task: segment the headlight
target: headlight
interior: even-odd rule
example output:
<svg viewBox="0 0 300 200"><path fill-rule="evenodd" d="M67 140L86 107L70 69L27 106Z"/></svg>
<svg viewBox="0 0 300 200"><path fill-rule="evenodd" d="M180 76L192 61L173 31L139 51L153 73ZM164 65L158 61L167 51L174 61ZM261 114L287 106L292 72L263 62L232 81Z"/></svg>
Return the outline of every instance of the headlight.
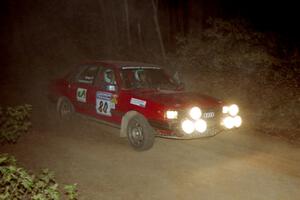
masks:
<svg viewBox="0 0 300 200"><path fill-rule="evenodd" d="M190 120L184 120L181 125L182 129L185 133L190 134L194 132L195 128L195 127L194 123Z"/></svg>
<svg viewBox="0 0 300 200"><path fill-rule="evenodd" d="M167 119L177 119L178 117L178 112L176 111L167 111L166 114Z"/></svg>
<svg viewBox="0 0 300 200"><path fill-rule="evenodd" d="M223 113L226 114L228 113L232 116L236 116L239 112L239 107L235 104L234 104L230 106L224 106L222 110Z"/></svg>
<svg viewBox="0 0 300 200"><path fill-rule="evenodd" d="M206 131L207 127L207 124L204 120L200 119L201 120L197 120L195 124L195 128L198 132L202 133Z"/></svg>
<svg viewBox="0 0 300 200"><path fill-rule="evenodd" d="M201 109L198 107L195 107L191 108L191 109L189 113L192 119L196 120L200 119L200 118L202 114Z"/></svg>

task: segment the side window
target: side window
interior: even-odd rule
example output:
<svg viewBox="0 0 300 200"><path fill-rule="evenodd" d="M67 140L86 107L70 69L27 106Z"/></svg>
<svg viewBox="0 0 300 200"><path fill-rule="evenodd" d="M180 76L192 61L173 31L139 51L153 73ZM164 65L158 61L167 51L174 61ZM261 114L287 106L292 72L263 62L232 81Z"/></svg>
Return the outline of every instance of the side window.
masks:
<svg viewBox="0 0 300 200"><path fill-rule="evenodd" d="M99 74L98 79L96 82L96 85L101 87L104 90L111 91L115 91L116 87L116 79L115 72L114 70L110 68L104 67ZM113 88L115 89L112 89Z"/></svg>
<svg viewBox="0 0 300 200"><path fill-rule="evenodd" d="M82 83L93 84L94 81L98 70L98 67L96 66L87 66L84 70L80 72L77 78L77 82Z"/></svg>
<svg viewBox="0 0 300 200"><path fill-rule="evenodd" d="M105 69L103 73L103 76L104 84L108 85L106 84L113 84L115 85L116 83L114 71L111 69Z"/></svg>

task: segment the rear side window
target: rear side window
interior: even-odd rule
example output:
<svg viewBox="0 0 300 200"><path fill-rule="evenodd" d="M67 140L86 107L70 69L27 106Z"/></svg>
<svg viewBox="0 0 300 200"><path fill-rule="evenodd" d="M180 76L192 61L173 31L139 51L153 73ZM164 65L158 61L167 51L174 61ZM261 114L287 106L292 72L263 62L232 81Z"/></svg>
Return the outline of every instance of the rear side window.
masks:
<svg viewBox="0 0 300 200"><path fill-rule="evenodd" d="M98 71L98 67L96 66L89 66L85 67L78 75L77 78L77 82L82 83L93 84Z"/></svg>

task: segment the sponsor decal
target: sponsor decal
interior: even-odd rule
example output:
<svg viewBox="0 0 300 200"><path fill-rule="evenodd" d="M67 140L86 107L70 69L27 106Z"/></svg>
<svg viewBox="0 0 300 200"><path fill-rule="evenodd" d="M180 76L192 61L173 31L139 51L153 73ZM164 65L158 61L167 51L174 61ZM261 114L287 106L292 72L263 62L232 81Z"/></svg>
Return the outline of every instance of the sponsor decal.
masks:
<svg viewBox="0 0 300 200"><path fill-rule="evenodd" d="M78 88L76 92L76 97L77 101L85 103L86 102L87 90L88 89L82 88Z"/></svg>
<svg viewBox="0 0 300 200"><path fill-rule="evenodd" d="M96 111L97 113L102 115L111 116L111 110L114 109L115 109L115 103L111 100L113 100L113 96L112 93L104 92L97 92L96 95Z"/></svg>
<svg viewBox="0 0 300 200"><path fill-rule="evenodd" d="M146 101L134 98L131 98L130 103L131 104L145 108L146 106L147 101L146 103Z"/></svg>
<svg viewBox="0 0 300 200"><path fill-rule="evenodd" d="M117 98L118 96L114 94L115 95L112 95L111 101L112 109L115 109L115 106L118 102Z"/></svg>

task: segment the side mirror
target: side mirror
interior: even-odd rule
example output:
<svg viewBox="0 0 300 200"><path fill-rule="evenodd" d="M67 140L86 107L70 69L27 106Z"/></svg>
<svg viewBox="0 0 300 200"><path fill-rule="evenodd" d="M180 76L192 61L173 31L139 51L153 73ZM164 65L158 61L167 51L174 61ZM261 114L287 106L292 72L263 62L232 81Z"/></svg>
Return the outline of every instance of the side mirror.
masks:
<svg viewBox="0 0 300 200"><path fill-rule="evenodd" d="M180 78L179 73L177 70L173 75L172 79L174 80L177 85L177 88L175 89L180 90L184 90L185 86L186 85L182 82L181 82Z"/></svg>
<svg viewBox="0 0 300 200"><path fill-rule="evenodd" d="M180 82L177 87L177 90L184 90L185 88L185 84L181 82Z"/></svg>
<svg viewBox="0 0 300 200"><path fill-rule="evenodd" d="M105 89L107 90L105 91L116 92L117 90L117 86L112 84L108 84L110 85L106 85Z"/></svg>
<svg viewBox="0 0 300 200"><path fill-rule="evenodd" d="M180 84L181 83L179 75L179 73L177 70L173 75L172 79L178 84Z"/></svg>

